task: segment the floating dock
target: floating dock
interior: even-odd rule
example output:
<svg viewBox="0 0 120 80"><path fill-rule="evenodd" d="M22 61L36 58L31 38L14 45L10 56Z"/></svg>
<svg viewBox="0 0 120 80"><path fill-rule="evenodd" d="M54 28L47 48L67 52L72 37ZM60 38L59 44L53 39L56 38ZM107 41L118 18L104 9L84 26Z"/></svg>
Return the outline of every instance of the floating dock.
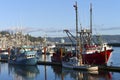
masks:
<svg viewBox="0 0 120 80"><path fill-rule="evenodd" d="M55 62L43 61L38 61L37 64L40 65L51 65L62 66L62 64L60 63Z"/></svg>
<svg viewBox="0 0 120 80"><path fill-rule="evenodd" d="M98 66L99 70L109 71L116 72L120 72L120 67L114 66L99 66L99 68Z"/></svg>

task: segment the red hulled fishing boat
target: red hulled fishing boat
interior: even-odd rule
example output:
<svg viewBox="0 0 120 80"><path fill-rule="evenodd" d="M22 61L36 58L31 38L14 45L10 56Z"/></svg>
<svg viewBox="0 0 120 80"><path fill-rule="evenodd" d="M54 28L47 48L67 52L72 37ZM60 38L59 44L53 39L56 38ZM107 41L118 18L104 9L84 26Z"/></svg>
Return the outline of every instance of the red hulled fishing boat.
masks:
<svg viewBox="0 0 120 80"><path fill-rule="evenodd" d="M89 64L92 65L93 64L93 65L104 65L104 64L107 64L108 61L111 55L112 52L113 50L112 47L107 45L108 44L100 40L100 36L94 36L92 35L92 4L90 5L90 29L84 29L82 27L80 28L82 30L78 31L78 19L77 19L77 5L74 5L75 8L75 11L76 11L76 37L73 37L73 35L69 32L69 30L64 30L67 33L68 37L70 38L71 35L74 39L75 39L75 44L77 45L75 46L75 52L73 54L72 51L68 53L67 52L65 52L65 55L63 56L62 55L64 52L62 51L54 53L52 57L52 61L61 62L61 60L69 60L69 58L73 57L73 56L77 56L78 59L81 58L80 60L81 60L81 61L83 64ZM70 39L72 41L72 39ZM76 54L74 55L74 54ZM70 34L70 35L69 34ZM73 43L73 42L72 42ZM67 56L66 56L67 55Z"/></svg>

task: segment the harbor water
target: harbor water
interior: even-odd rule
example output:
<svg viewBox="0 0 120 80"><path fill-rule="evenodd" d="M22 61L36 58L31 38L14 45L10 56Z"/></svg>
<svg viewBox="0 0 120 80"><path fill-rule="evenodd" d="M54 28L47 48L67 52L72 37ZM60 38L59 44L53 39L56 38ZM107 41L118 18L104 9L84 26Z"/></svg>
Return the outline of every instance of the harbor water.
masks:
<svg viewBox="0 0 120 80"><path fill-rule="evenodd" d="M92 72L84 71L72 70L64 68L63 68L60 66L43 65L30 66L26 66L12 65L7 64L9 63L0 62L0 80L120 80L120 72L115 72L105 71L101 71L97 72L97 71ZM114 51L113 51L109 61L108 64L108 65L115 66L119 66L120 68L120 60L119 62L120 56L120 47L113 47ZM50 55L47 55L46 57L49 62L50 60ZM45 57L42 54L41 59L42 57L42 56Z"/></svg>

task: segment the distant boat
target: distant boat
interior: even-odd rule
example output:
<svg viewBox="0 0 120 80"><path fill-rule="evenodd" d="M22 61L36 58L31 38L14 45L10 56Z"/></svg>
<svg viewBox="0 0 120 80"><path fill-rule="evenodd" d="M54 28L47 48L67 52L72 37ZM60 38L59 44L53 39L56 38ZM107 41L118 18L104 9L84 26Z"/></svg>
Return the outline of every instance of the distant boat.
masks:
<svg viewBox="0 0 120 80"><path fill-rule="evenodd" d="M9 48L7 49L0 49L0 60L8 60L9 52Z"/></svg>
<svg viewBox="0 0 120 80"><path fill-rule="evenodd" d="M68 52L66 48L56 47L54 48L54 52L52 56L51 57L51 61L53 62L57 62L62 63L62 60L66 58L71 57L71 52Z"/></svg>
<svg viewBox="0 0 120 80"><path fill-rule="evenodd" d="M31 46L21 46L23 47L11 49L11 51L10 55L9 60L8 59L9 64L13 64L26 65L36 65L37 63L37 57L36 50L35 52Z"/></svg>
<svg viewBox="0 0 120 80"><path fill-rule="evenodd" d="M54 48L55 50L55 51L51 57L51 61L54 62L61 62L62 60L61 55L60 48L56 48L58 47Z"/></svg>

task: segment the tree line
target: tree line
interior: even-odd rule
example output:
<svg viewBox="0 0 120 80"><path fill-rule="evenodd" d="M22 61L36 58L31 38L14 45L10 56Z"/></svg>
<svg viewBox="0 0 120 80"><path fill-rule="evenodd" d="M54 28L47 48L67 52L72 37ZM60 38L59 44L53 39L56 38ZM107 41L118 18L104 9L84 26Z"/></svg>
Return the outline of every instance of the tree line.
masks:
<svg viewBox="0 0 120 80"><path fill-rule="evenodd" d="M27 39L31 41L32 42L36 42L34 41L39 42L37 41L43 42L44 40L45 39L40 36L39 37L35 37L29 34L25 34L27 35L23 35L27 38L29 38ZM11 35L9 36L16 34L14 33L15 34L8 32L10 31L0 31L0 36L2 37L4 35Z"/></svg>

